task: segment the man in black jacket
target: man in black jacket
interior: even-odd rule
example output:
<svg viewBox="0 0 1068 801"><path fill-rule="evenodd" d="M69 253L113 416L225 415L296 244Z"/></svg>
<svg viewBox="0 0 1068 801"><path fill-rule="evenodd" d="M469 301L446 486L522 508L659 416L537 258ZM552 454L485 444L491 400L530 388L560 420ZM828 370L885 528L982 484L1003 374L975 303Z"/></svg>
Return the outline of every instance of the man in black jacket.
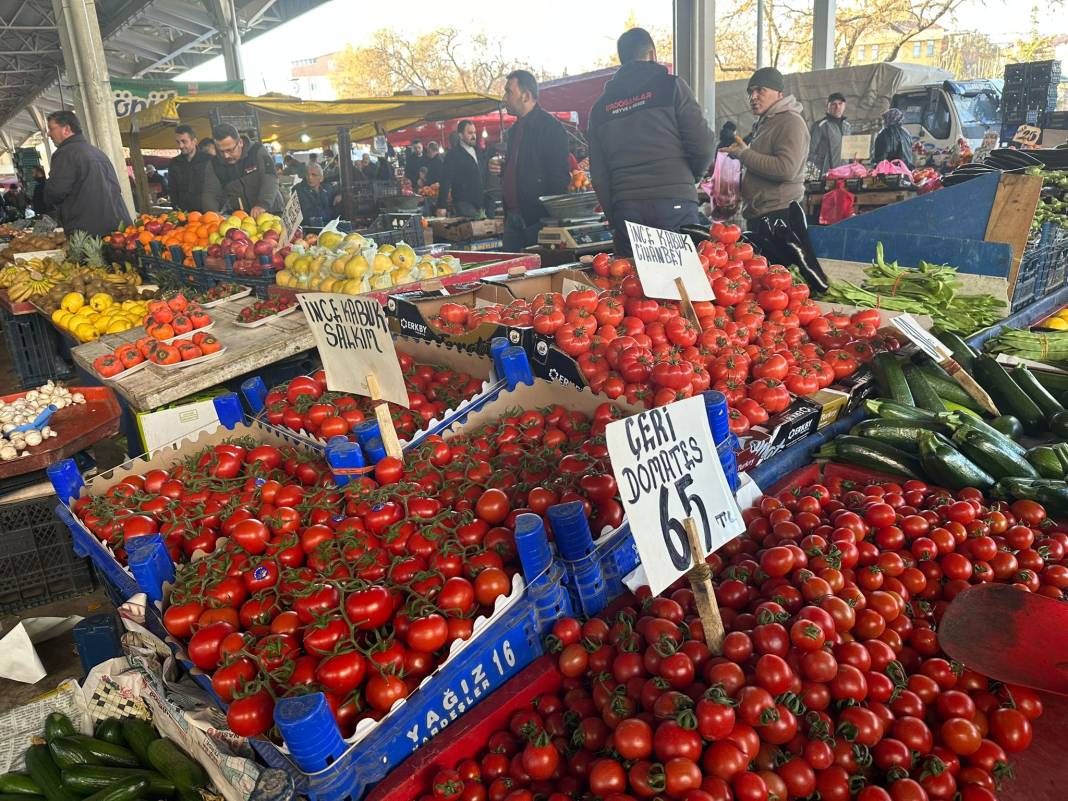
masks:
<svg viewBox="0 0 1068 801"><path fill-rule="evenodd" d="M539 197L567 193L570 180L567 134L559 121L539 106L537 80L527 70L514 70L507 78L503 101L509 113L519 118L507 133L507 154L500 170L505 213L504 246L506 251L515 252L536 244L543 218L549 216Z"/></svg>
<svg viewBox="0 0 1068 801"><path fill-rule="evenodd" d="M419 176L419 171L421 167L425 166L425 157L423 149L423 142L416 140L408 147L404 161L404 175L411 181L414 186Z"/></svg>
<svg viewBox="0 0 1068 801"><path fill-rule="evenodd" d="M438 194L438 216L446 216L450 190L452 198L452 205L456 214L462 217L478 217L486 207L485 187L486 164L479 156L477 148L477 134L475 124L470 120L463 120L457 126L458 141L456 146L449 150L445 158Z"/></svg>
<svg viewBox="0 0 1068 801"><path fill-rule="evenodd" d="M686 82L656 63L655 44L647 31L635 27L621 35L616 44L621 66L591 110L589 131L591 181L613 230L617 252L630 253L625 221L671 230L698 223L698 206L695 185L705 173L715 154L716 138Z"/></svg>
<svg viewBox="0 0 1068 801"><path fill-rule="evenodd" d="M280 214L283 204L278 185L278 178L273 156L261 143L251 143L248 138L240 135L232 125L222 124L213 128L213 137L216 143L217 155L205 171L202 211L230 212L241 209L254 218L265 212Z"/></svg>
<svg viewBox="0 0 1068 801"><path fill-rule="evenodd" d="M182 124L175 129L176 143L180 153L169 162L168 175L170 187L170 198L173 208L185 211L202 211L203 191L206 169L211 160L210 156L198 149L198 140L194 130L190 125Z"/></svg>
<svg viewBox="0 0 1068 801"><path fill-rule="evenodd" d="M114 165L105 153L91 144L83 135L80 123L73 111L59 110L47 116L48 134L56 148L51 164L51 173L45 185L44 195L48 204L55 207L57 219L68 233L74 230L82 230L92 235L101 236L130 224L131 219L121 193Z"/></svg>

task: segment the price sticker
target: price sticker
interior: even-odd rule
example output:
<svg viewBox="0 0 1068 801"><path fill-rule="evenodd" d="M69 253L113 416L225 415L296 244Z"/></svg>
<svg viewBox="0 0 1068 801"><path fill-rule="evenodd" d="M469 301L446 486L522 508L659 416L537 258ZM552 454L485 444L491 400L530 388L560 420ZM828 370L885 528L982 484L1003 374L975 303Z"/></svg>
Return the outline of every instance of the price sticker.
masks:
<svg viewBox="0 0 1068 801"><path fill-rule="evenodd" d="M675 280L680 278L690 301L713 301L714 297L709 280L702 267L695 247L689 235L646 226L627 221L626 225L630 239L634 262L646 297L675 300L682 300Z"/></svg>
<svg viewBox="0 0 1068 801"><path fill-rule="evenodd" d="M1037 147L1040 142L1042 134L1042 129L1036 126L1024 124L1019 126L1012 140L1015 143L1030 147Z"/></svg>
<svg viewBox="0 0 1068 801"><path fill-rule="evenodd" d="M410 402L383 306L373 299L333 293L304 293L297 296L312 331L326 375L328 389L379 398L407 408Z"/></svg>
<svg viewBox="0 0 1068 801"><path fill-rule="evenodd" d="M952 353L946 346L933 336L910 314L904 313L892 319L890 323L926 354L940 363L952 358Z"/></svg>
<svg viewBox="0 0 1068 801"><path fill-rule="evenodd" d="M703 398L693 397L640 413L608 425L605 433L613 470L650 589L655 596L693 567L693 557L682 520L693 518L705 551L710 554L745 530L742 516L722 469L709 427Z"/></svg>

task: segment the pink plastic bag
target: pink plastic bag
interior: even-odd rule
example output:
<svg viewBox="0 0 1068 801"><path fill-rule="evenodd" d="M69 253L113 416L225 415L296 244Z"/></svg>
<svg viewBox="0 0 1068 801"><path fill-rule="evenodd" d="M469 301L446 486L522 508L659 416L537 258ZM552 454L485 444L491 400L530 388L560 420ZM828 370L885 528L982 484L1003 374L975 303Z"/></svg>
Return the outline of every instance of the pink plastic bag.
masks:
<svg viewBox="0 0 1068 801"><path fill-rule="evenodd" d="M835 189L823 195L820 209L819 224L824 225L831 225L854 215L855 196L844 188L843 182L839 180Z"/></svg>
<svg viewBox="0 0 1068 801"><path fill-rule="evenodd" d="M892 161L883 160L873 169L873 174L878 175L893 175L898 174L911 175L911 170L901 159L896 159Z"/></svg>
<svg viewBox="0 0 1068 801"><path fill-rule="evenodd" d="M713 218L719 220L729 219L737 214L739 208L740 196L739 192L741 172L741 162L725 153L718 152L712 178L712 190L709 194L711 202Z"/></svg>
<svg viewBox="0 0 1068 801"><path fill-rule="evenodd" d="M826 176L829 179L845 179L854 177L852 171L852 163L848 164L844 164L829 170Z"/></svg>

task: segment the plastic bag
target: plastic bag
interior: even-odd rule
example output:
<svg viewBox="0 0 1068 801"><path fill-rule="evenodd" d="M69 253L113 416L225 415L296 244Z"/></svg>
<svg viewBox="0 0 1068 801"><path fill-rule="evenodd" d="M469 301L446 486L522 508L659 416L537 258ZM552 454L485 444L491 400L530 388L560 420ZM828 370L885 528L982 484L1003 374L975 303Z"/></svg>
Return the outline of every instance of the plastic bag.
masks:
<svg viewBox="0 0 1068 801"><path fill-rule="evenodd" d="M858 162L850 162L831 169L828 172L826 177L830 179L843 179L862 178L867 176L868 172L864 165Z"/></svg>
<svg viewBox="0 0 1068 801"><path fill-rule="evenodd" d="M734 217L739 210L740 194L741 162L725 153L718 152L712 178L712 190L709 194L712 208L712 218L716 220L724 220Z"/></svg>
<svg viewBox="0 0 1068 801"><path fill-rule="evenodd" d="M876 175L894 175L898 174L907 175L911 175L911 169L900 159L895 159L892 161L883 160L874 168L873 173Z"/></svg>
<svg viewBox="0 0 1068 801"><path fill-rule="evenodd" d="M822 199L819 220L820 225L831 225L854 215L855 196L844 188L843 182L839 180L835 189L825 194Z"/></svg>

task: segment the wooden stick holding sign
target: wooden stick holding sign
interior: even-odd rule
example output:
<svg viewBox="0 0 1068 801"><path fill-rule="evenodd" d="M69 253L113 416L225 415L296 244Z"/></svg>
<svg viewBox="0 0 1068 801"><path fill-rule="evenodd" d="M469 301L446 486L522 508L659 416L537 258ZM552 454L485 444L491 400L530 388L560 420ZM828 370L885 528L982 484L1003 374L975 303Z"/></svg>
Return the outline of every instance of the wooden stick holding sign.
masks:
<svg viewBox="0 0 1068 801"><path fill-rule="evenodd" d="M713 655L721 655L725 636L725 632L711 580L711 568L707 563L707 559L695 521L691 516L682 520L693 558L694 565L687 575L694 595L699 615L703 626L705 642Z"/></svg>
<svg viewBox="0 0 1068 801"><path fill-rule="evenodd" d="M674 280L680 296L680 309L685 317L697 327L699 332L702 328L682 278L677 276Z"/></svg>
<svg viewBox="0 0 1068 801"><path fill-rule="evenodd" d="M382 399L380 386L377 378L374 373L368 373L366 379L371 398L374 403L375 414L380 428L381 438L387 455L399 459L403 459L403 453L400 443L387 402Z"/></svg>

